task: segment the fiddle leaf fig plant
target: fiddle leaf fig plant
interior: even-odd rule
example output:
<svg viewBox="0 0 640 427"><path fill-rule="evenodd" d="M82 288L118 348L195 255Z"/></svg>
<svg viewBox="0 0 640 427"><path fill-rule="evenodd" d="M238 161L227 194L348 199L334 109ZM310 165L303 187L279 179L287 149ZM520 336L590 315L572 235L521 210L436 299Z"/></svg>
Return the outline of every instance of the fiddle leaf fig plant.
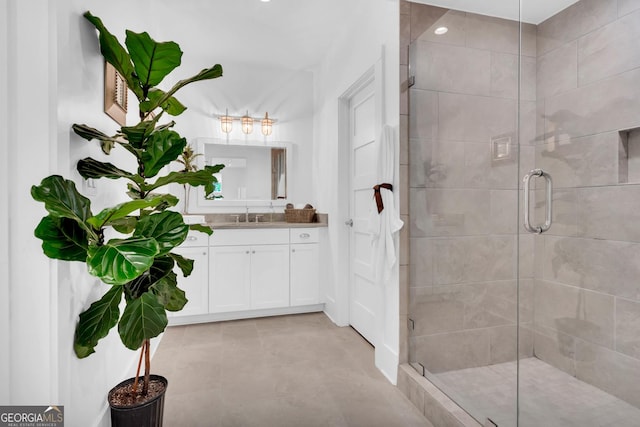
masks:
<svg viewBox="0 0 640 427"><path fill-rule="evenodd" d="M73 181L54 175L44 178L40 184L31 188L31 196L43 204L48 213L35 229L35 236L42 240L43 253L50 258L85 263L89 272L107 285L105 293L79 316L74 339L74 351L80 359L94 353L96 345L117 325L122 343L131 350L141 349L141 359L145 355L145 374L142 395L148 391L150 365L149 358L150 340L164 331L168 323L166 311L180 311L188 301L180 287L173 267L177 267L187 277L194 268L193 261L171 251L185 240L190 229L211 234L211 229L200 225L186 225L180 213L168 209L178 204L177 196L155 192L170 183L186 186L203 186L206 194L212 193L216 180L215 175L224 165L206 166L201 170L190 169L161 175L166 166L180 158L187 148L187 140L173 130L174 122L157 124L163 115L178 116L187 108L173 96L179 89L194 82L222 77L222 68L219 64L203 70L194 76L179 81L166 91L158 88L164 78L181 64L182 51L175 42L156 42L145 32L139 34L126 30L125 47L105 27L100 19L88 12L83 15L97 29L101 53L123 78L138 100L140 121L135 126L123 126L113 136L84 124L73 124L73 131L82 138L100 142L103 153L110 154L113 149L123 149L136 159L137 170L126 170L107 162L86 158L77 162L77 171L85 179L126 180L128 200L95 213L91 209L91 201L78 192ZM123 298L125 303L122 313L120 309ZM140 370L139 363L134 391Z"/></svg>

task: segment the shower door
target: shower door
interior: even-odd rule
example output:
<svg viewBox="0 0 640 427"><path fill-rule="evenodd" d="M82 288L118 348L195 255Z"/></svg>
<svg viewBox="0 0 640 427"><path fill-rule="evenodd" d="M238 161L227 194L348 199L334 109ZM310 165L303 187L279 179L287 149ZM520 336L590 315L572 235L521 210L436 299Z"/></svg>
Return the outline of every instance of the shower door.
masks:
<svg viewBox="0 0 640 427"><path fill-rule="evenodd" d="M640 224L640 42L640 3L622 0L551 1L554 7L542 11L540 0L505 1L503 10L457 11L415 2L404 8L403 34L409 47L408 63L410 203L409 358L413 366L481 424L504 426L637 426L640 419Z"/></svg>
<svg viewBox="0 0 640 427"><path fill-rule="evenodd" d="M521 109L522 131L529 123L536 131L521 135L520 145L534 148L534 169L542 170L553 178L553 189L550 201L544 178L535 178L531 184L531 220L534 225L544 224L551 204L552 224L548 231L530 235L521 227L521 236L533 237L533 251L520 257L531 256L534 262L532 290L523 290L527 272L520 273L520 338L532 351L522 353L519 365L519 426L640 426L640 234L640 69L637 26L640 22L640 3L625 1L566 1L568 7L544 16L535 26L535 55L526 56L523 42L521 95L531 88L537 108ZM522 16L539 0L522 0ZM527 77L527 61L535 61L535 78ZM530 171L521 167L521 175Z"/></svg>

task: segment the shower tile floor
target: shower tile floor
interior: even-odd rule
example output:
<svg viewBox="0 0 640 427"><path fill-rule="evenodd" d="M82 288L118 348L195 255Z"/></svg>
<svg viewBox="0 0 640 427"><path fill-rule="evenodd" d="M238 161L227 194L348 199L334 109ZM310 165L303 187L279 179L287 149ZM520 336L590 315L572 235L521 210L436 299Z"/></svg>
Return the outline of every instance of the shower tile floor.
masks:
<svg viewBox="0 0 640 427"><path fill-rule="evenodd" d="M350 327L336 327L323 313L305 314L172 327L168 328L153 359L152 371L169 379L165 405L164 426L214 427L218 426L257 427L310 427L317 426L358 427L433 427L402 393L374 367L374 349Z"/></svg>
<svg viewBox="0 0 640 427"><path fill-rule="evenodd" d="M640 427L640 409L545 363L537 358L528 358L520 361L521 377L520 410L520 427ZM488 416L500 427L512 427L516 425L515 397L516 393L516 361L496 365L445 372L435 375L437 386L446 385L445 390L453 400L457 401L474 416L484 421Z"/></svg>

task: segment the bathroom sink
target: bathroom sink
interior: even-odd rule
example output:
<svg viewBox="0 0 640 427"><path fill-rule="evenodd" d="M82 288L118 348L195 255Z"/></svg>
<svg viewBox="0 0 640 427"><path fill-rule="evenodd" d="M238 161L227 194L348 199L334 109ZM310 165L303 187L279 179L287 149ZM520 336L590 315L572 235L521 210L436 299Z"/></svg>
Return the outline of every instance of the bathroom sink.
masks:
<svg viewBox="0 0 640 427"><path fill-rule="evenodd" d="M201 224L205 223L205 219L204 215L183 215L183 220L185 224Z"/></svg>

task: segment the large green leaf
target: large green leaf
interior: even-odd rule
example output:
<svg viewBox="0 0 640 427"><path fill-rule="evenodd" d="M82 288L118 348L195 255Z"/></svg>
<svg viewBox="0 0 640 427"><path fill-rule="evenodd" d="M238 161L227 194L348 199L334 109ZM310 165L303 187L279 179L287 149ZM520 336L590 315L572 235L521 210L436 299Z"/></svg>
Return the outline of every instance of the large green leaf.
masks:
<svg viewBox="0 0 640 427"><path fill-rule="evenodd" d="M188 277L192 273L194 266L194 260L186 258L176 253L169 253L169 256L175 260L176 264L182 271L184 277Z"/></svg>
<svg viewBox="0 0 640 427"><path fill-rule="evenodd" d="M89 141L96 139L100 141L102 150L105 154L110 154L111 149L115 146L116 143L121 143L117 138L109 136L98 130L84 124L73 124L72 128L76 134Z"/></svg>
<svg viewBox="0 0 640 427"><path fill-rule="evenodd" d="M180 136L177 132L170 130L162 130L151 134L147 141L146 149L142 154L142 160L144 167L144 176L149 178L155 176L162 168L170 163L180 156L187 144L186 139Z"/></svg>
<svg viewBox="0 0 640 427"><path fill-rule="evenodd" d="M217 64L212 67L201 71L196 75L190 78L178 81L173 87L160 98L145 106L145 111L153 111L159 106L163 105L181 88L191 83L204 80L214 79L222 76L223 72L222 65Z"/></svg>
<svg viewBox="0 0 640 427"><path fill-rule="evenodd" d="M150 90L148 94L148 100L140 103L140 107L141 111L146 112L151 107L155 105L161 108L169 114L175 116L182 114L186 109L184 105L174 97L170 97L164 100L165 92L159 89L155 88ZM162 105L158 103L162 100Z"/></svg>
<svg viewBox="0 0 640 427"><path fill-rule="evenodd" d="M154 261L154 257L158 254L159 250L158 243L152 238L130 238L128 239L113 239L102 246L90 246L88 252L88 257L87 261L90 273L95 276L99 277L103 282L114 285L122 285L134 279L150 268Z"/></svg>
<svg viewBox="0 0 640 427"><path fill-rule="evenodd" d="M181 61L182 53L178 44L174 42L157 42L150 37L147 32L137 33L127 30L125 42L134 65L135 70L144 89L158 85L170 72L180 65Z"/></svg>
<svg viewBox="0 0 640 427"><path fill-rule="evenodd" d="M173 207L177 202L177 198L169 194L161 194L159 195L151 195L144 199L138 199L122 203L112 207L105 209L95 216L88 219L87 222L97 228L101 228L114 222L115 221L125 217L135 211L142 209L154 207L164 204L168 204Z"/></svg>
<svg viewBox="0 0 640 427"><path fill-rule="evenodd" d="M125 290L125 294L128 300L137 298L150 289L150 287L167 275L171 272L175 264L174 260L168 256L161 256L156 257L151 268L135 279L129 282L124 285Z"/></svg>
<svg viewBox="0 0 640 427"><path fill-rule="evenodd" d="M87 234L85 230L80 227L76 221L66 218L57 218L50 216L46 216L40 222L35 231L35 236L43 241L42 244L43 251L49 258L71 261L86 261L87 255Z"/></svg>
<svg viewBox="0 0 640 427"><path fill-rule="evenodd" d="M142 344L144 340L156 337L163 332L168 323L164 306L159 302L157 297L152 292L146 292L136 299L129 301L119 322L118 329L123 344L128 348L132 350L137 350Z"/></svg>
<svg viewBox="0 0 640 427"><path fill-rule="evenodd" d="M134 230L137 224L137 217L128 216L127 217L121 218L114 220L110 221L110 225L118 232L122 234L131 234Z"/></svg>
<svg viewBox="0 0 640 427"><path fill-rule="evenodd" d="M76 327L74 342L74 349L78 358L84 358L95 352L94 349L100 339L106 336L111 328L116 325L120 316L119 305L122 298L123 287L119 286L114 286L99 300L94 302L87 310L80 314L79 322Z"/></svg>
<svg viewBox="0 0 640 427"><path fill-rule="evenodd" d="M224 168L224 165L216 165L214 166L206 166L202 169L194 172L172 172L165 176L159 178L152 184L145 184L141 186L144 191L151 191L162 186L173 183L182 184L188 184L192 186L204 186L206 195L207 195L213 192L213 184L218 181L213 175L217 173Z"/></svg>
<svg viewBox="0 0 640 427"><path fill-rule="evenodd" d="M134 149L140 150L145 148L146 139L153 133L169 129L175 125L174 121L154 127L154 121L142 121L135 126L127 127L122 127L121 131ZM137 151L131 151L136 156L139 152Z"/></svg>
<svg viewBox="0 0 640 427"><path fill-rule="evenodd" d="M152 132L153 128L153 123L149 121L143 121L134 126L126 127L122 127L121 130L122 134L124 134L127 140L133 147L137 149L141 149L144 147L144 143L148 135Z"/></svg>
<svg viewBox="0 0 640 427"><path fill-rule="evenodd" d="M54 217L59 217L68 218L77 221L84 228L88 231L85 223L87 219L91 217L90 204L90 200L80 194L77 190L73 181L67 180L58 175L53 175L43 179L40 186L32 186L31 191L32 197L37 201L43 202L47 211Z"/></svg>
<svg viewBox="0 0 640 427"><path fill-rule="evenodd" d="M153 285L150 289L156 296L158 300L164 307L167 311L180 311L188 301L184 291L178 288L177 283L177 277L175 273L171 272Z"/></svg>
<svg viewBox="0 0 640 427"><path fill-rule="evenodd" d="M167 253L176 246L182 243L186 238L190 227L184 223L181 213L170 211L164 211L164 212L143 217L139 220L134 233L134 237L142 237L153 238L158 242L160 250L159 254L163 255Z"/></svg>
<svg viewBox="0 0 640 427"><path fill-rule="evenodd" d="M92 139L111 141L115 142L119 142L116 138L108 135L96 129L85 124L73 124L72 128L75 133L81 137L89 141L94 140Z"/></svg>
<svg viewBox="0 0 640 427"><path fill-rule="evenodd" d="M86 179L98 179L103 177L113 179L126 178L133 179L133 174L118 168L114 165L110 163L101 162L91 158L87 158L78 160L77 169L81 176Z"/></svg>
<svg viewBox="0 0 640 427"><path fill-rule="evenodd" d="M144 97L141 87L129 54L120 43L106 28L100 19L87 11L83 16L94 25L99 32L99 40L101 52L106 61L113 65L115 69L119 72L126 81L128 86L136 95L141 102Z"/></svg>
<svg viewBox="0 0 640 427"><path fill-rule="evenodd" d="M189 224L189 229L193 231L197 231L202 232L210 236L211 235L213 234L213 231L210 226L205 225L201 224Z"/></svg>

